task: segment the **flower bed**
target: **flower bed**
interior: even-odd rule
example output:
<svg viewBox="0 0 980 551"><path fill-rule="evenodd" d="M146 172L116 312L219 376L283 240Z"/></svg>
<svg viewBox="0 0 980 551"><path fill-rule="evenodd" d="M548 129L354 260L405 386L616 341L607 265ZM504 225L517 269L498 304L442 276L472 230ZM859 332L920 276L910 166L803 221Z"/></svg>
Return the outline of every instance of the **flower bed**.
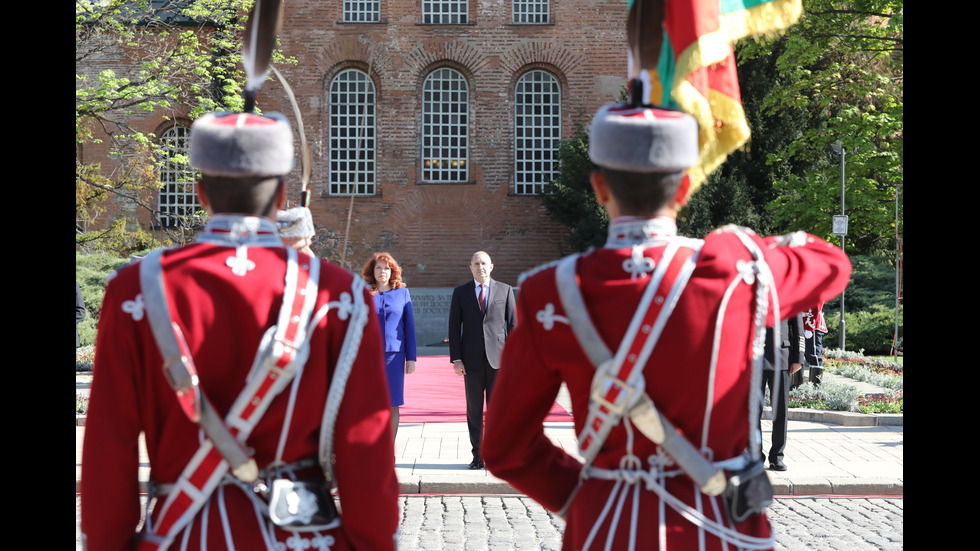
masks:
<svg viewBox="0 0 980 551"><path fill-rule="evenodd" d="M868 358L859 352L848 352L837 349L825 350L824 368L829 373L888 389L892 392L862 395L854 386L825 382L818 387L810 383L805 383L790 392L789 407L861 412L866 413L903 413L903 392L904 374L903 365L875 358Z"/></svg>
<svg viewBox="0 0 980 551"><path fill-rule="evenodd" d="M827 349L824 353L825 368L833 369L845 369L850 366L862 368L872 372L890 376L903 377L904 373L904 368L902 364L877 358L870 358L866 357L860 352L853 352L843 351L839 349Z"/></svg>
<svg viewBox="0 0 980 551"><path fill-rule="evenodd" d="M95 347L91 345L89 345L76 348L76 372L81 371L91 371L93 367L94 363Z"/></svg>
<svg viewBox="0 0 980 551"><path fill-rule="evenodd" d="M858 410L863 413L903 413L904 400L901 391L896 394L868 394L858 399Z"/></svg>

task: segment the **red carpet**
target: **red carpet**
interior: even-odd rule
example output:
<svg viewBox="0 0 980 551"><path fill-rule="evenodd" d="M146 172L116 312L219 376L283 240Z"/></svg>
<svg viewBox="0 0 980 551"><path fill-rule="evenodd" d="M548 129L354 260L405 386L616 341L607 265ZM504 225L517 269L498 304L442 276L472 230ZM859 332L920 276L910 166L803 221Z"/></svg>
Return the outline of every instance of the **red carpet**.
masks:
<svg viewBox="0 0 980 551"><path fill-rule="evenodd" d="M405 403L400 409L400 423L466 422L466 405L463 378L455 375L447 355L419 357L416 364L416 372L405 377ZM571 415L560 405L555 402L545 421L572 422Z"/></svg>

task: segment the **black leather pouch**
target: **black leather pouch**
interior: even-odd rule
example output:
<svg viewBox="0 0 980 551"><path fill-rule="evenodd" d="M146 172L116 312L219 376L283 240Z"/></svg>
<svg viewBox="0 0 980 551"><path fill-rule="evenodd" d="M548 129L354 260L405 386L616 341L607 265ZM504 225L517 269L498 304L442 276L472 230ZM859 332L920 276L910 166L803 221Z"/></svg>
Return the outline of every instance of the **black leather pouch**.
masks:
<svg viewBox="0 0 980 551"><path fill-rule="evenodd" d="M726 506L730 519L736 523L741 523L752 515L761 513L773 502L773 489L763 462L758 461L739 471L730 476L724 494Z"/></svg>
<svg viewBox="0 0 980 551"><path fill-rule="evenodd" d="M319 531L332 529L340 525L340 514L324 479L302 480L274 479L272 485L269 506L269 515L274 524L290 531Z"/></svg>

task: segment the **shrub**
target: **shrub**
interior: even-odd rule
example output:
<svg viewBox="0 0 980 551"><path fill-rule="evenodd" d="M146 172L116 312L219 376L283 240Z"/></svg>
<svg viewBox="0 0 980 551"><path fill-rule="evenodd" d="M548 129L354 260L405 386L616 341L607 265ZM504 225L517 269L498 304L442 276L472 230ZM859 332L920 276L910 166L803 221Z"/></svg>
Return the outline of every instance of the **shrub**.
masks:
<svg viewBox="0 0 980 551"><path fill-rule="evenodd" d="M855 386L825 382L818 387L809 381L790 391L789 407L802 407L840 411L851 411L852 403L861 395Z"/></svg>
<svg viewBox="0 0 980 551"><path fill-rule="evenodd" d="M100 311L108 276L131 260L127 258L120 258L112 255L99 253L95 254L83 254L76 251L76 280L79 284L87 312L87 318L78 324L79 340L82 345L93 345L95 341L98 315Z"/></svg>
<svg viewBox="0 0 980 551"><path fill-rule="evenodd" d="M890 354L893 342L895 327L895 270L893 257L854 255L850 257L853 269L851 280L845 292L845 317L846 323L845 346L854 349L861 349L874 354ZM824 338L825 343L839 342L840 300L836 298L825 305L824 312L829 332ZM899 307L898 334L903 335L903 308Z"/></svg>
<svg viewBox="0 0 980 551"><path fill-rule="evenodd" d="M87 411L88 401L89 401L87 396L76 394L76 415L85 414Z"/></svg>
<svg viewBox="0 0 980 551"><path fill-rule="evenodd" d="M845 344L850 348L863 350L869 353L886 355L891 353L895 328L895 315L894 306L877 304L860 311L849 311L845 312L846 326ZM827 324L830 331L837 334L839 326L839 313L836 317L827 317ZM899 334L903 333L902 317L904 308L900 308L899 327ZM828 342L826 335L823 341Z"/></svg>
<svg viewBox="0 0 980 551"><path fill-rule="evenodd" d="M811 383L807 382L802 385L790 391L788 407L792 408L828 409L824 401L819 394L816 387Z"/></svg>

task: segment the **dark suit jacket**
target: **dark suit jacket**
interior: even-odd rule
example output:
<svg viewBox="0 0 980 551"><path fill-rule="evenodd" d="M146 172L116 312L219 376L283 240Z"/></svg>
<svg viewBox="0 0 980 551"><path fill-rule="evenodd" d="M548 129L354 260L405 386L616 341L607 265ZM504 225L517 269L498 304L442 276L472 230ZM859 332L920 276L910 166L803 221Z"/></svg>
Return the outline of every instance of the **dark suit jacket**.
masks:
<svg viewBox="0 0 980 551"><path fill-rule="evenodd" d="M85 319L87 313L79 285L76 280L75 290L76 310L76 349L80 346L78 331L78 324Z"/></svg>
<svg viewBox="0 0 980 551"><path fill-rule="evenodd" d="M462 360L465 366L475 367L481 363L485 353L491 367L498 370L500 357L507 337L516 324L516 305L512 287L490 278L488 305L486 315L481 312L476 296L475 285L473 279L455 288L452 295L449 317L448 335L450 347L450 361Z"/></svg>
<svg viewBox="0 0 980 551"><path fill-rule="evenodd" d="M764 370L771 371L776 369L788 370L790 364L804 362L804 345L802 316L798 314L795 316L780 322L780 360L776 366L773 343L774 333L771 327L766 329L766 337L763 366Z"/></svg>

